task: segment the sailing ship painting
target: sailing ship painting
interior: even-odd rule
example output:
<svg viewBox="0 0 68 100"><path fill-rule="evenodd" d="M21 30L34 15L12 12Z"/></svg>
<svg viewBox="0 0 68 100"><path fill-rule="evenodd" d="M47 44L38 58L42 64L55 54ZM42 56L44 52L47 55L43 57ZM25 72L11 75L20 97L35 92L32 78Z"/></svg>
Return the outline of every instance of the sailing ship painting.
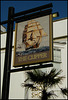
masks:
<svg viewBox="0 0 68 100"><path fill-rule="evenodd" d="M52 61L52 15L46 15L48 16L43 16L41 17L28 20L22 22L16 23L15 40L14 53L15 51L14 56L14 66L22 65L33 64L37 63L42 62Z"/></svg>
<svg viewBox="0 0 68 100"><path fill-rule="evenodd" d="M43 36L47 36L47 35L44 31L39 22L35 21L36 20L33 20L29 21L27 25L26 25L24 30L23 33L23 39L22 43L23 41L26 46L26 50L33 48L38 48L41 42Z"/></svg>
<svg viewBox="0 0 68 100"><path fill-rule="evenodd" d="M23 51L18 51L16 52L16 56L25 55L36 53L44 51L48 51L49 50L49 46L42 46L41 48L40 44L42 43L43 38L48 36L48 35L44 30L38 21L32 20L28 21L27 23L24 27L24 29L22 33L22 44L26 45L25 46L25 50ZM45 44L45 43L44 42L44 44Z"/></svg>

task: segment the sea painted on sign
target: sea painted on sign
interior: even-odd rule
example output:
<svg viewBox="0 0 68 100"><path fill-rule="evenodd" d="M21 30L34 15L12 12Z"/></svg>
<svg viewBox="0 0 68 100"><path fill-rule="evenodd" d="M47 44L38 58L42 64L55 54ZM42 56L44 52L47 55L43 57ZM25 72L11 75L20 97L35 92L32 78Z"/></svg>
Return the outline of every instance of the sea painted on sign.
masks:
<svg viewBox="0 0 68 100"><path fill-rule="evenodd" d="M41 52L48 51L49 51L49 46L44 46L46 47L43 47L31 49L25 51L21 51L17 52L19 51L16 52L16 56L20 56L32 54Z"/></svg>

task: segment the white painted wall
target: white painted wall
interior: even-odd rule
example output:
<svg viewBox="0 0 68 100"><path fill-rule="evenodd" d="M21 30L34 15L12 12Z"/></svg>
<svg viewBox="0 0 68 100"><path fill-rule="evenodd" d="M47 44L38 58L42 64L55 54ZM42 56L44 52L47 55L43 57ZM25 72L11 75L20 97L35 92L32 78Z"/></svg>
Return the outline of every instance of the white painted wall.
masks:
<svg viewBox="0 0 68 100"><path fill-rule="evenodd" d="M26 77L25 72L19 72L15 73L12 73L10 77L10 88L9 99L24 99L25 97L25 88L23 88L21 87L21 83L23 83ZM53 22L53 35L54 39L56 37L64 36L67 35L67 19L63 19L65 20L56 21L58 22ZM62 48L61 52L62 50L62 65L63 73L67 78L67 44L65 45L54 44L54 46L56 46ZM1 51L1 89L2 91L2 86L3 74L4 62L5 50ZM6 34L1 34L1 48L5 48L6 42ZM14 69L13 64L13 56L14 50L13 48L12 55L12 62L11 69ZM67 80L66 78L63 84L64 84L62 87L67 85L66 82L67 84ZM13 47L14 45L15 32L13 32L14 36L13 34ZM29 92L28 98L31 98L31 94Z"/></svg>
<svg viewBox="0 0 68 100"><path fill-rule="evenodd" d="M3 33L5 34L1 34L1 48L5 48L6 46L6 41L7 33ZM15 34L15 30L13 33L13 42L12 46L14 46Z"/></svg>
<svg viewBox="0 0 68 100"><path fill-rule="evenodd" d="M56 43L53 44L54 48L57 48L61 50L61 61L62 63L61 63L61 66L57 66L55 67L56 68L56 67L62 67L58 69L62 69L63 72L61 73L61 76L64 76L65 77L61 84L59 84L60 88L67 88L67 43L66 44L63 44L62 45L58 43L57 45ZM54 87L48 90L51 91L51 90L54 90L56 94L58 97L54 97L54 99L64 99L64 100L67 99L67 96L63 96L59 88L57 85ZM29 99L38 99L37 97L32 98L32 95L31 94L32 92L29 90L29 97L28 97ZM51 68L44 68L41 70L45 72L46 70L49 72L52 69L52 67ZM61 42L61 39L59 41ZM67 39L64 40L67 41ZM53 99L52 97L51 99ZM54 66L53 66L54 67Z"/></svg>
<svg viewBox="0 0 68 100"><path fill-rule="evenodd" d="M61 20L59 21L53 22L53 38L65 36L67 36L67 23L68 19L63 19L65 20ZM5 34L1 34L1 42L2 40L1 44L1 48L5 48L6 42L6 32ZM13 33L13 47L14 45L15 34L15 30Z"/></svg>
<svg viewBox="0 0 68 100"><path fill-rule="evenodd" d="M67 34L67 23L68 19L63 19L65 20L61 20L59 21L53 22L53 38L64 36L68 35Z"/></svg>
<svg viewBox="0 0 68 100"><path fill-rule="evenodd" d="M1 51L1 93L2 91L2 86L3 76L4 64L4 59L5 53L4 52L6 51Z"/></svg>
<svg viewBox="0 0 68 100"><path fill-rule="evenodd" d="M24 71L22 72L12 73L10 76L10 88L9 95L9 99L24 99L25 95L24 97L25 92L25 88L20 85L23 83L24 83L25 77L25 72ZM3 75L4 65L5 51L3 51L5 50L1 51L1 93L2 91L2 87ZM14 60L12 60L11 69L15 69L14 68L12 65L13 65L13 61ZM13 55L14 50L12 50L12 58L13 59Z"/></svg>
<svg viewBox="0 0 68 100"><path fill-rule="evenodd" d="M0 28L0 29L2 32L6 32L6 28L5 27L1 25Z"/></svg>
<svg viewBox="0 0 68 100"><path fill-rule="evenodd" d="M24 99L25 89L25 88L20 85L23 83L24 83L25 77L25 72L19 72L17 73L12 73L10 78L11 78L10 82L10 86L9 99Z"/></svg>

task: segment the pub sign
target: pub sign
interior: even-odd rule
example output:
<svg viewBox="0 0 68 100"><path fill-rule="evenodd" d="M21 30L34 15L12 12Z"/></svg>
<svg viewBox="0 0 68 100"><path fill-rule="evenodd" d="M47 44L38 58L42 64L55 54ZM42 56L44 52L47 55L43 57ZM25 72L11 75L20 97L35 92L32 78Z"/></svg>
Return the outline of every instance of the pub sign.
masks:
<svg viewBox="0 0 68 100"><path fill-rule="evenodd" d="M15 37L14 54L14 61L13 66L21 66L33 64L45 62L49 62L53 60L52 50L53 46L52 43L53 45L52 39L53 41L52 34L52 14L44 16L37 18L36 18L29 20L17 23L16 22Z"/></svg>

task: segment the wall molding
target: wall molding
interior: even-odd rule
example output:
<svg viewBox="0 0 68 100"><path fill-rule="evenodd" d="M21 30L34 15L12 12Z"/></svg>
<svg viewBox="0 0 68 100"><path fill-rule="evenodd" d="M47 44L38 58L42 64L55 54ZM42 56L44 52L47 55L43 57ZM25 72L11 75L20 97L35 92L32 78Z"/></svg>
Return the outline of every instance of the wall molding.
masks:
<svg viewBox="0 0 68 100"><path fill-rule="evenodd" d="M68 38L68 35L64 35L66 36L62 36L54 38L53 39L53 40L64 39L64 38Z"/></svg>
<svg viewBox="0 0 68 100"><path fill-rule="evenodd" d="M63 20L68 19L68 17L64 17L66 18L56 19L58 20L53 20L53 22L55 22ZM6 34L8 32L0 32L0 34ZM13 32L15 31L14 29Z"/></svg>
<svg viewBox="0 0 68 100"><path fill-rule="evenodd" d="M68 37L68 36L60 36L62 37L53 38L53 44L55 40L63 39L67 39ZM0 51L2 51L6 49L5 46L4 48L0 48ZM11 47L14 48L14 46Z"/></svg>

